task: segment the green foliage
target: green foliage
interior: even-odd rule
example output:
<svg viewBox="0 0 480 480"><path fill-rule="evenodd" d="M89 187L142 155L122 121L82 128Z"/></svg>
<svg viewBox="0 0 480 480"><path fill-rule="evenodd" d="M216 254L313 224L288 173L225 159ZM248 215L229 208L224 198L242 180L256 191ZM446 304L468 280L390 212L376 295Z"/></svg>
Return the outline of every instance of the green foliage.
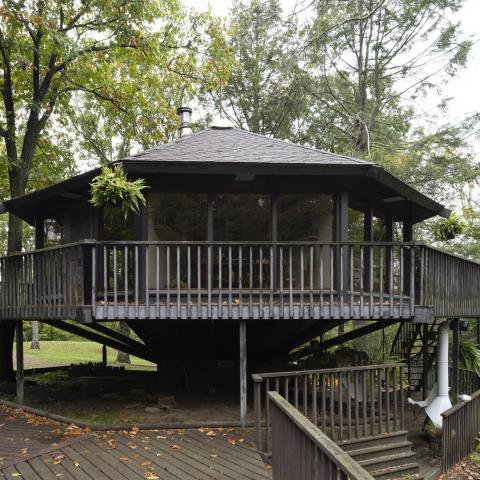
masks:
<svg viewBox="0 0 480 480"><path fill-rule="evenodd" d="M112 167L106 166L102 167L100 174L93 179L90 185L91 198L90 202L97 208L111 208L120 207L126 221L129 212L138 213L140 204L146 205L146 200L142 192L146 187L144 179L129 180L126 174L118 164Z"/></svg>
<svg viewBox="0 0 480 480"><path fill-rule="evenodd" d="M436 221L432 227L432 231L434 239L438 241L446 241L451 240L462 234L466 232L467 226L465 222L458 218L458 217L454 212L447 218L443 218Z"/></svg>
<svg viewBox="0 0 480 480"><path fill-rule="evenodd" d="M461 360L465 369L474 372L480 377L480 350L474 342L466 340L463 340L460 344L460 354Z"/></svg>
<svg viewBox="0 0 480 480"><path fill-rule="evenodd" d="M435 425L431 422L430 421L426 423L425 428L425 432L429 437L434 438L442 438L443 431L442 428Z"/></svg>

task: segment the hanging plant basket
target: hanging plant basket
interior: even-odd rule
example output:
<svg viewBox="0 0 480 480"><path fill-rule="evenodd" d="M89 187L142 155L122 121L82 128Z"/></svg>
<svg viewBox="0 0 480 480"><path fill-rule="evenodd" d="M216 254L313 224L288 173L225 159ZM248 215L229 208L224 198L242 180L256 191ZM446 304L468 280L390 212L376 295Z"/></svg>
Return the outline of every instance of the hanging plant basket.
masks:
<svg viewBox="0 0 480 480"><path fill-rule="evenodd" d="M100 174L91 181L90 186L90 190L91 196L90 203L96 207L106 209L107 211L120 208L126 220L129 213L138 213L141 205L146 205L146 200L143 194L143 190L147 188L144 179L129 180L126 174L119 165L102 167Z"/></svg>
<svg viewBox="0 0 480 480"><path fill-rule="evenodd" d="M467 228L465 222L458 218L456 214L452 213L448 218L437 221L433 226L433 235L436 241L445 241L452 240L458 236L466 232Z"/></svg>

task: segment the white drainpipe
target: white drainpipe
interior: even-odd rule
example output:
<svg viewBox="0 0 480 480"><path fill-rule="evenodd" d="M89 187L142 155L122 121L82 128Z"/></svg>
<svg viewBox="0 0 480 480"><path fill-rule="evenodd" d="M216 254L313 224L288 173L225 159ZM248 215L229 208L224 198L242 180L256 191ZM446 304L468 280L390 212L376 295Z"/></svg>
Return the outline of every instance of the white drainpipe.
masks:
<svg viewBox="0 0 480 480"><path fill-rule="evenodd" d="M449 344L448 329L448 322L445 322L440 325L438 332L437 349L437 384L438 382L437 396L427 406L425 410L432 423L441 428L443 419L441 414L447 410L452 406L449 396L448 365L448 348Z"/></svg>

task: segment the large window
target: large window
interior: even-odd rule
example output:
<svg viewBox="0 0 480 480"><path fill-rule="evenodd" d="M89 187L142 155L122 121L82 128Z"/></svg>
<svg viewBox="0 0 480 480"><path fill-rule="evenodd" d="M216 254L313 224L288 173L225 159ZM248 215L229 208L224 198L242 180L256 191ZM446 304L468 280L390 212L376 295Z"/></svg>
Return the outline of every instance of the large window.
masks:
<svg viewBox="0 0 480 480"><path fill-rule="evenodd" d="M63 244L64 231L63 226L56 220L51 218L47 218L44 222L44 246L49 247Z"/></svg>
<svg viewBox="0 0 480 480"><path fill-rule="evenodd" d="M278 239L281 241L332 241L333 215L333 200L332 196L323 194L313 195L281 195L278 196Z"/></svg>
<svg viewBox="0 0 480 480"><path fill-rule="evenodd" d="M224 194L226 195L214 195L214 227L213 238L217 241L268 241L271 237L270 229L271 221L271 201L269 195L247 194Z"/></svg>
<svg viewBox="0 0 480 480"><path fill-rule="evenodd" d="M149 240L173 241L177 240L182 241L199 241L207 239L207 194L156 193L153 193L148 196L148 226L149 232L148 236Z"/></svg>
<svg viewBox="0 0 480 480"><path fill-rule="evenodd" d="M126 218L120 207L114 208L103 208L103 240L122 241L130 241L134 239L133 218L133 214L129 213Z"/></svg>

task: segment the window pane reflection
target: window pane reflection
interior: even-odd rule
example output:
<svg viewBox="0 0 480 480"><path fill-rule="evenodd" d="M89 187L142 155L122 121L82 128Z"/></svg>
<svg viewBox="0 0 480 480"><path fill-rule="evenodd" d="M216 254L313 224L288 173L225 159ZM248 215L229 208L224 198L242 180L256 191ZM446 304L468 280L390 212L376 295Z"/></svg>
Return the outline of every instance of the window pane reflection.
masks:
<svg viewBox="0 0 480 480"><path fill-rule="evenodd" d="M266 241L270 240L270 233L271 205L270 196L266 195L248 194L240 194L238 195L227 194L223 195L215 195L214 200L214 240L219 241Z"/></svg>
<svg viewBox="0 0 480 480"><path fill-rule="evenodd" d="M333 240L333 199L331 195L318 194L320 195L278 195L278 241L329 242ZM315 246L311 247L289 249L282 253L282 274L284 286L291 287L296 289L301 287L302 281L307 285L312 285L315 289L320 288L320 270L322 262L322 289L330 286L330 250L325 247Z"/></svg>

